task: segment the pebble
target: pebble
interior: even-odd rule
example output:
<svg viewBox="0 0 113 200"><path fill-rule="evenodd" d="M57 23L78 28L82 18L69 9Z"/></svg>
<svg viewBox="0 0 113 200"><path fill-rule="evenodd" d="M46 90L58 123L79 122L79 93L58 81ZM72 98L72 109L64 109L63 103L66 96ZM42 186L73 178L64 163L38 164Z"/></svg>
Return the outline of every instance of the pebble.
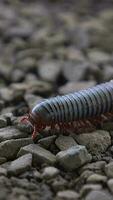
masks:
<svg viewBox="0 0 113 200"><path fill-rule="evenodd" d="M105 166L105 171L106 175L110 178L113 178L113 162L111 162L106 165Z"/></svg>
<svg viewBox="0 0 113 200"><path fill-rule="evenodd" d="M54 165L56 161L56 159L54 155L55 154L53 154L49 151L43 148L36 144L31 144L26 146L22 148L21 148L18 154L18 157L27 153L31 153L33 156L33 165L35 166L39 166L41 164L46 163L52 165Z"/></svg>
<svg viewBox="0 0 113 200"><path fill-rule="evenodd" d="M71 147L74 146L78 145L77 144L73 138L69 136L65 136L61 135L55 140L56 147L57 146L61 151L66 150Z"/></svg>
<svg viewBox="0 0 113 200"><path fill-rule="evenodd" d="M88 170L92 171L96 173L103 171L104 171L104 170L106 163L105 161L98 161L90 163L89 163L85 165L82 167L81 167L80 171L82 172L83 171Z"/></svg>
<svg viewBox="0 0 113 200"><path fill-rule="evenodd" d="M112 196L108 193L103 191L100 191L96 190L98 191L94 190L96 191L92 191L86 196L85 200L93 200L97 199L102 200L112 200Z"/></svg>
<svg viewBox="0 0 113 200"><path fill-rule="evenodd" d="M106 149L110 146L111 142L111 138L109 132L102 130L97 130L91 133L87 133L76 135L74 135L74 137L78 144L79 143L81 145L85 145L87 149L88 149L91 154L96 156L101 154L102 153L106 151Z"/></svg>
<svg viewBox="0 0 113 200"><path fill-rule="evenodd" d="M83 89L87 89L96 85L96 82L94 81L84 81L76 82L72 81L74 82L68 82L64 85L59 88L59 94L64 95L70 93L76 92Z"/></svg>
<svg viewBox="0 0 113 200"><path fill-rule="evenodd" d="M48 81L55 82L57 79L61 71L61 64L55 60L51 61L47 61L47 60L45 61L41 61L43 62L39 63L38 70L39 75L41 78L42 79L46 81Z"/></svg>
<svg viewBox="0 0 113 200"><path fill-rule="evenodd" d="M107 182L107 177L103 175L97 174L93 174L89 176L87 180L87 183L103 183Z"/></svg>
<svg viewBox="0 0 113 200"><path fill-rule="evenodd" d="M0 131L0 142L7 140L15 139L24 138L28 136L27 132L22 132L15 128L9 127L5 128L1 128Z"/></svg>
<svg viewBox="0 0 113 200"><path fill-rule="evenodd" d="M38 139L38 144L39 144L46 149L50 149L49 148L54 142L57 136L55 135L51 135L53 136L50 136L43 138L39 140Z"/></svg>
<svg viewBox="0 0 113 200"><path fill-rule="evenodd" d="M2 164L6 162L8 160L4 157L0 157L0 164Z"/></svg>
<svg viewBox="0 0 113 200"><path fill-rule="evenodd" d="M56 196L56 199L54 200L78 200L79 198L79 194L76 192L72 190L66 190L62 191L59 191Z"/></svg>
<svg viewBox="0 0 113 200"><path fill-rule="evenodd" d="M104 64L104 65L109 63L111 60L110 56L108 56L110 55L106 53L101 51L93 50L91 51L89 51L88 56L91 61L98 65L103 64Z"/></svg>
<svg viewBox="0 0 113 200"><path fill-rule="evenodd" d="M7 120L2 116L0 116L0 128L6 127L7 125Z"/></svg>
<svg viewBox="0 0 113 200"><path fill-rule="evenodd" d="M15 175L15 176L20 174L23 173L31 168L32 162L32 154L26 154L22 156L15 160L11 162L8 168L8 173L11 177L11 175Z"/></svg>
<svg viewBox="0 0 113 200"><path fill-rule="evenodd" d="M54 192L56 193L58 191L65 190L68 184L68 181L61 177L62 176L57 176L53 181L52 185L51 185Z"/></svg>
<svg viewBox="0 0 113 200"><path fill-rule="evenodd" d="M7 176L7 170L5 168L1 167L0 168L0 176Z"/></svg>
<svg viewBox="0 0 113 200"><path fill-rule="evenodd" d="M57 168L53 167L49 166L51 167L47 167L43 169L42 177L44 177L42 178L49 180L47 179L51 179L55 177L59 174L59 170Z"/></svg>
<svg viewBox="0 0 113 200"><path fill-rule="evenodd" d="M89 192L96 190L101 190L102 189L102 185L98 184L93 183L95 184L93 184L89 183L91 184L87 184L83 185L82 189L80 191L80 195L81 197L85 197Z"/></svg>
<svg viewBox="0 0 113 200"><path fill-rule="evenodd" d="M4 157L8 160L13 159L15 158L20 148L29 144L33 143L32 139L26 138L22 138L24 139L13 139L4 141L0 143L0 157Z"/></svg>
<svg viewBox="0 0 113 200"><path fill-rule="evenodd" d="M86 163L90 162L92 158L90 154L88 153L86 148L84 147L86 146L79 145L78 146L74 146L66 150L62 151L59 152L56 156L57 161L59 164L61 166L68 171L71 171L76 169L80 167Z"/></svg>
<svg viewBox="0 0 113 200"><path fill-rule="evenodd" d="M109 179L107 183L108 187L112 194L113 192L113 179Z"/></svg>

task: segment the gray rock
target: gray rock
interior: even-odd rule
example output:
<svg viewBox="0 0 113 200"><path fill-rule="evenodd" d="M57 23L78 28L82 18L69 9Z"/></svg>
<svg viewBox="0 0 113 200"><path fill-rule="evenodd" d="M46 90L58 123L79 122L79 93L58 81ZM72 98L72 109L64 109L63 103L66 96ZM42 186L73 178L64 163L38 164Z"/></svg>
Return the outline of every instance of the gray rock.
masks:
<svg viewBox="0 0 113 200"><path fill-rule="evenodd" d="M38 139L38 144L39 144L46 149L48 149L51 145L52 144L53 144L57 136L55 135L51 135L53 136L50 136L43 138L39 140Z"/></svg>
<svg viewBox="0 0 113 200"><path fill-rule="evenodd" d="M63 73L66 79L70 81L78 81L84 78L85 73L86 71L89 67L89 63L85 62L87 61L76 60L76 62L68 61L67 63L67 60L63 68Z"/></svg>
<svg viewBox="0 0 113 200"><path fill-rule="evenodd" d="M54 179L51 186L52 186L52 190L56 192L55 193L59 191L64 190L67 188L68 181L63 178L59 175L60 176L58 176L55 178Z"/></svg>
<svg viewBox="0 0 113 200"><path fill-rule="evenodd" d="M72 81L74 82L68 82L64 85L59 88L59 93L62 95L67 94L73 92L71 93L76 92L80 90L85 89L86 89L90 87L92 87L96 85L96 82L94 81L84 81L76 82Z"/></svg>
<svg viewBox="0 0 113 200"><path fill-rule="evenodd" d="M105 152L108 147L110 146L111 142L111 138L109 132L101 130L97 130L91 133L87 133L76 135L74 135L74 137L78 144L79 143L81 145L85 145L91 154L96 155L96 156L101 154L101 153Z"/></svg>
<svg viewBox="0 0 113 200"><path fill-rule="evenodd" d="M53 61L49 61L45 60L47 61L41 61L43 62L39 63L38 70L38 72L40 76L43 80L54 82L57 80L59 73L60 75L61 69L61 64L54 60Z"/></svg>
<svg viewBox="0 0 113 200"><path fill-rule="evenodd" d="M0 142L7 140L13 139L24 138L28 136L27 132L21 132L17 129L12 127L9 127L5 128L1 128L0 131Z"/></svg>
<svg viewBox="0 0 113 200"><path fill-rule="evenodd" d="M93 174L89 176L87 180L87 183L103 183L107 182L107 177L99 174Z"/></svg>
<svg viewBox="0 0 113 200"><path fill-rule="evenodd" d="M51 167L48 167L44 168L42 175L43 178L49 180L47 179L51 179L55 177L59 174L59 170L57 168L53 167L49 166Z"/></svg>
<svg viewBox="0 0 113 200"><path fill-rule="evenodd" d="M7 125L7 120L2 116L0 116L0 128L6 127Z"/></svg>
<svg viewBox="0 0 113 200"><path fill-rule="evenodd" d="M0 176L7 176L7 170L4 168L0 167Z"/></svg>
<svg viewBox="0 0 113 200"><path fill-rule="evenodd" d="M107 183L109 189L112 193L113 195L113 179L109 179Z"/></svg>
<svg viewBox="0 0 113 200"><path fill-rule="evenodd" d="M31 144L26 146L22 148L21 148L18 154L18 156L19 156L23 155L27 153L31 153L33 156L33 165L36 166L44 163L51 164L51 165L55 164L56 160L55 156L50 152L47 150L35 144Z"/></svg>
<svg viewBox="0 0 113 200"><path fill-rule="evenodd" d="M56 200L78 200L79 198L79 194L76 192L72 190L65 190L63 191L59 191L56 196Z"/></svg>
<svg viewBox="0 0 113 200"><path fill-rule="evenodd" d="M110 55L104 52L99 51L95 50L91 50L93 51L89 51L88 56L91 61L96 64L108 64L111 60Z"/></svg>
<svg viewBox="0 0 113 200"><path fill-rule="evenodd" d="M94 190L96 191L92 191L86 196L85 200L93 200L97 199L102 200L112 200L112 196L108 193L104 191L100 191L96 190L98 191Z"/></svg>
<svg viewBox="0 0 113 200"><path fill-rule="evenodd" d="M69 171L71 171L76 169L80 167L86 163L91 161L92 158L90 154L88 153L86 148L84 147L86 146L77 145L79 146L74 146L66 150L59 152L56 156L57 162L64 168Z"/></svg>
<svg viewBox="0 0 113 200"><path fill-rule="evenodd" d="M25 94L25 96L24 97L30 109L30 110L37 104L43 101L43 98L42 97L31 94Z"/></svg>
<svg viewBox="0 0 113 200"><path fill-rule="evenodd" d="M60 135L55 141L56 146L61 150L62 150L62 151L67 149L73 146L76 146L77 144L73 138L69 136L66 136Z"/></svg>
<svg viewBox="0 0 113 200"><path fill-rule="evenodd" d="M31 154L27 154L25 155L24 155L15 160L11 162L8 168L8 174L11 175L15 175L15 176L20 174L23 173L31 168L32 162L32 155Z"/></svg>
<svg viewBox="0 0 113 200"><path fill-rule="evenodd" d="M25 139L13 139L4 141L0 143L0 157L4 157L8 159L6 160L14 159L16 156L20 148L29 144L33 143L32 139L28 138L23 138Z"/></svg>
<svg viewBox="0 0 113 200"><path fill-rule="evenodd" d="M97 190L101 190L102 189L102 185L100 184L86 184L84 185L83 185L82 189L80 191L80 195L81 197L85 197L89 192L96 190L97 192Z"/></svg>
<svg viewBox="0 0 113 200"><path fill-rule="evenodd" d="M6 162L8 160L4 157L0 157L0 164L2 164Z"/></svg>
<svg viewBox="0 0 113 200"><path fill-rule="evenodd" d="M108 163L110 164L105 165L105 171L106 175L110 178L113 178L113 162Z"/></svg>
<svg viewBox="0 0 113 200"><path fill-rule="evenodd" d="M98 173L104 170L106 163L105 161L99 161L95 162L89 163L83 166L83 168L82 166L80 170L81 172L87 170L94 171L92 172Z"/></svg>

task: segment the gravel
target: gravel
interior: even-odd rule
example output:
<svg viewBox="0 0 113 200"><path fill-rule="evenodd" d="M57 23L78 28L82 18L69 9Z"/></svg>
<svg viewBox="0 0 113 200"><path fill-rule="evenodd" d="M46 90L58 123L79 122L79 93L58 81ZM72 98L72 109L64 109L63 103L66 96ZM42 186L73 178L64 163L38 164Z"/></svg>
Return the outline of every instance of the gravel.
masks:
<svg viewBox="0 0 113 200"><path fill-rule="evenodd" d="M79 145L78 146L74 146L66 150L62 151L59 152L56 156L57 161L59 164L61 166L68 171L71 171L76 169L80 167L86 163L91 161L92 158L90 154L88 153L86 148L84 147L86 146Z"/></svg>

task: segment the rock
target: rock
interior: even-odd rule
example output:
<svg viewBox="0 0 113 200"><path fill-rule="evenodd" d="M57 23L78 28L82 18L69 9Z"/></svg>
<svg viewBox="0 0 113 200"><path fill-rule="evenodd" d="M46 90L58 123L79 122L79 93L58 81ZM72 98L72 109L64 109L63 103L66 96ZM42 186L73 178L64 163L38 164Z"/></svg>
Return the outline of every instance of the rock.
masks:
<svg viewBox="0 0 113 200"><path fill-rule="evenodd" d="M106 175L110 178L113 178L113 162L108 163L110 164L105 165L105 171Z"/></svg>
<svg viewBox="0 0 113 200"><path fill-rule="evenodd" d="M89 62L88 64L85 60L84 62L80 60L76 60L76 62L69 61L64 64L63 71L64 77L69 81L75 81L75 82L83 79L86 71L89 67Z"/></svg>
<svg viewBox="0 0 113 200"><path fill-rule="evenodd" d="M28 105L30 109L31 111L33 107L37 104L43 101L43 98L39 96L31 94L25 94L24 99L25 97L25 100Z"/></svg>
<svg viewBox="0 0 113 200"><path fill-rule="evenodd" d="M92 191L86 196L85 200L93 200L97 199L102 200L112 200L112 196L108 193L103 191L100 191L96 190L98 191L94 190L96 191Z"/></svg>
<svg viewBox="0 0 113 200"><path fill-rule="evenodd" d="M0 176L7 176L7 170L4 168L0 167Z"/></svg>
<svg viewBox="0 0 113 200"><path fill-rule="evenodd" d="M107 182L107 177L99 174L93 174L89 176L87 180L87 183L103 183Z"/></svg>
<svg viewBox="0 0 113 200"><path fill-rule="evenodd" d="M51 185L54 192L55 190L55 194L57 191L65 190L67 186L68 183L69 182L60 176L57 176L53 181L52 185Z"/></svg>
<svg viewBox="0 0 113 200"><path fill-rule="evenodd" d="M105 152L108 147L110 146L111 142L111 138L109 132L101 130L97 130L91 133L87 133L76 135L74 135L74 137L78 144L79 143L81 145L85 145L87 149L88 149L90 153L96 156L101 154L101 153Z"/></svg>
<svg viewBox="0 0 113 200"><path fill-rule="evenodd" d="M24 80L25 74L22 70L18 69L14 69L13 71L12 69L11 77L11 81L14 82L20 82Z"/></svg>
<svg viewBox="0 0 113 200"><path fill-rule="evenodd" d="M6 162L8 160L4 157L0 157L0 164L2 164Z"/></svg>
<svg viewBox="0 0 113 200"><path fill-rule="evenodd" d="M53 136L50 136L43 138L39 140L38 139L38 144L39 144L46 149L48 149L54 142L57 136L55 135L51 135Z"/></svg>
<svg viewBox="0 0 113 200"><path fill-rule="evenodd" d="M102 185L98 184L86 184L84 185L83 185L82 189L80 191L80 195L81 197L85 197L89 192L96 190L97 192L97 190L101 190L102 189Z"/></svg>
<svg viewBox="0 0 113 200"><path fill-rule="evenodd" d="M51 179L55 177L59 174L59 170L57 168L53 167L48 167L44 168L42 175L43 178L49 180L47 179Z"/></svg>
<svg viewBox="0 0 113 200"><path fill-rule="evenodd" d="M103 79L104 81L108 81L112 79L113 77L113 66L109 65L105 65L104 67L103 74Z"/></svg>
<svg viewBox="0 0 113 200"><path fill-rule="evenodd" d="M13 175L17 176L18 175L22 173L23 173L31 168L32 162L32 155L30 154L26 154L13 161L11 163L8 168L8 173L10 176Z"/></svg>
<svg viewBox="0 0 113 200"><path fill-rule="evenodd" d="M0 143L0 157L4 157L8 159L6 160L14 159L16 156L20 148L29 144L33 143L32 139L26 138L22 139L13 139L4 141Z"/></svg>
<svg viewBox="0 0 113 200"><path fill-rule="evenodd" d="M80 167L86 163L91 161L92 158L90 154L88 153L86 148L84 147L86 146L79 145L78 146L74 146L66 150L62 151L59 152L56 156L57 161L59 164L61 166L68 171L71 171L76 169Z"/></svg>
<svg viewBox="0 0 113 200"><path fill-rule="evenodd" d="M113 194L113 179L109 179L107 183L109 189Z"/></svg>
<svg viewBox="0 0 113 200"><path fill-rule="evenodd" d="M0 116L0 128L6 127L7 125L7 120L2 116Z"/></svg>
<svg viewBox="0 0 113 200"><path fill-rule="evenodd" d="M56 200L78 200L79 198L79 194L77 192L70 190L65 190L63 191L59 191L56 196Z"/></svg>
<svg viewBox="0 0 113 200"><path fill-rule="evenodd" d="M52 165L55 164L56 160L55 156L50 152L47 150L43 148L38 145L34 144L30 144L32 145L28 145L20 149L19 154L18 152L18 157L27 153L31 153L33 156L33 165L35 166L45 163Z"/></svg>
<svg viewBox="0 0 113 200"><path fill-rule="evenodd" d="M39 63L38 70L39 75L41 78L42 79L48 81L55 82L57 79L61 71L61 65L58 61L54 60L53 61L49 61L45 60L47 61L41 61L43 62Z"/></svg>
<svg viewBox="0 0 113 200"><path fill-rule="evenodd" d="M98 173L104 170L106 162L104 161L99 161L95 162L89 163L85 165L82 167L81 167L80 171L83 172L81 171L87 170L94 171L92 172Z"/></svg>
<svg viewBox="0 0 113 200"><path fill-rule="evenodd" d="M96 82L94 81L82 81L78 82L68 82L64 85L59 88L59 93L62 95L70 93L76 92L80 90L85 89L92 87L96 85Z"/></svg>
<svg viewBox="0 0 113 200"><path fill-rule="evenodd" d="M7 140L16 139L20 138L24 138L28 136L27 132L20 132L18 129L10 127L6 127L8 128L4 128L0 129L0 142Z"/></svg>
<svg viewBox="0 0 113 200"><path fill-rule="evenodd" d="M104 65L109 63L111 60L110 55L109 57L109 53L108 55L107 53L95 50L90 51L92 50L90 50L88 54L88 56L91 61L92 62L98 65L103 64L104 64Z"/></svg>
<svg viewBox="0 0 113 200"><path fill-rule="evenodd" d="M66 150L71 147L74 146L78 145L77 144L73 138L69 136L65 136L61 135L55 140L56 147L57 146L61 151Z"/></svg>

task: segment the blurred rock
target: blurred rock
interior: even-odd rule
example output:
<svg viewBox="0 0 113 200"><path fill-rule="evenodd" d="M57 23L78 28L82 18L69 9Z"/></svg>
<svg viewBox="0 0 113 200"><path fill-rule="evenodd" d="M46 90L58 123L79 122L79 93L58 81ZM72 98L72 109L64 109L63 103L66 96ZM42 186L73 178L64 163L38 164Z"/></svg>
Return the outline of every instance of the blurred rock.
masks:
<svg viewBox="0 0 113 200"><path fill-rule="evenodd" d="M66 150L71 147L74 146L78 145L77 144L73 138L69 136L65 136L61 135L55 140L56 147L57 146L61 151Z"/></svg>

